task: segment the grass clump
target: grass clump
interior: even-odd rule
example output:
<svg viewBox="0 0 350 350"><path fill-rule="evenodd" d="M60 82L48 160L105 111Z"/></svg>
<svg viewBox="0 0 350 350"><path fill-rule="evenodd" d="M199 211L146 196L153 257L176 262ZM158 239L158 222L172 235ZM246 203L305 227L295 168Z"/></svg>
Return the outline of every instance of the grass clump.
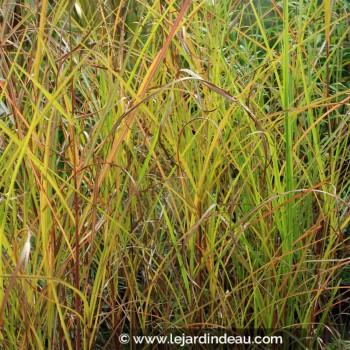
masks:
<svg viewBox="0 0 350 350"><path fill-rule="evenodd" d="M326 348L330 333L344 339L347 320L343 316L349 291L349 247L350 207L349 128L349 6L346 1L223 1L218 2L134 1L25 1L1 4L0 181L0 266L1 348L70 349L119 348L118 335L124 330L155 334L178 330L187 331L196 327L234 329L280 329L295 327L306 331L308 348ZM25 242L31 246L27 265L20 258Z"/></svg>

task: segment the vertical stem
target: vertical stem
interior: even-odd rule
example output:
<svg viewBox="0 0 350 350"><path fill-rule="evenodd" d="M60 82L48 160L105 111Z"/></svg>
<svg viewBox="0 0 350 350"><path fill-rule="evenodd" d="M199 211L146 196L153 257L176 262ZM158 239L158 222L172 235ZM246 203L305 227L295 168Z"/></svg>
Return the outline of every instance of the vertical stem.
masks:
<svg viewBox="0 0 350 350"><path fill-rule="evenodd" d="M331 14L331 0L325 0L325 5L324 9L325 13L324 17L325 25L325 30L326 52L326 84L325 91L327 102L328 104L328 100L330 91L330 72L329 65L330 43L330 36ZM329 113L327 118L328 122L328 131L330 137L335 128L334 124L335 124L333 119ZM333 158L332 156L328 158L330 162L329 166L331 170L333 167ZM333 147L331 146L330 150L330 154L333 155ZM329 106L325 108L329 110Z"/></svg>
<svg viewBox="0 0 350 350"><path fill-rule="evenodd" d="M78 178L77 169L78 161L78 156L76 150L76 141L74 119L75 98L74 83L74 77L72 77L71 82L72 109L71 113L73 122L70 126L70 134L72 138L72 146L73 168L74 194L75 228L75 253L74 276L74 287L78 290L80 290L80 273L79 269L80 253L79 228L79 215ZM79 316L76 319L76 350L81 350L81 326ZM72 37L71 20L71 16L69 16L70 44L70 61L71 69L73 72L73 46ZM81 312L81 301L80 297L78 293L76 293L75 298L75 308L77 313L80 314ZM73 8L73 3L70 7Z"/></svg>
<svg viewBox="0 0 350 350"><path fill-rule="evenodd" d="M326 96L328 99L329 95L330 73L329 68L329 57L330 41L330 37L331 7L331 0L325 0L325 9L324 7L325 15L325 30L326 50Z"/></svg>
<svg viewBox="0 0 350 350"><path fill-rule="evenodd" d="M74 285L77 290L81 289L80 288L79 264L80 254L79 229L79 203L78 192L77 169L77 159L75 150L76 150L75 138L74 125L72 127L72 136L73 140L72 144L73 150L73 160L74 182L74 198L75 220L75 255L74 278ZM77 316L76 343L76 349L79 350L81 349L81 331L80 320ZM78 293L76 293L75 304L76 310L79 315L81 311L81 301L80 297ZM74 91L72 97L73 103L74 101ZM72 105L74 109L74 103ZM72 87L73 89L73 82Z"/></svg>
<svg viewBox="0 0 350 350"><path fill-rule="evenodd" d="M200 296L198 302L198 317L197 322L202 325L204 323L203 310L203 306L204 304L203 299L202 288L203 282L202 269L200 266L202 262L203 256L203 234L201 225L200 224L198 228L197 245L196 243L197 257L198 271L197 282L199 290ZM198 206L198 221L202 216L202 208L201 210L202 205L201 201L199 201Z"/></svg>
<svg viewBox="0 0 350 350"><path fill-rule="evenodd" d="M290 75L289 30L289 17L288 0L284 0L283 3L284 25L283 40L283 64L282 68L283 72L283 85L284 89L283 96L284 121L285 125L286 153L286 172L285 176L286 182L286 191L288 192L292 191L294 187L293 174L293 125L289 113L291 88L292 90ZM293 203L289 202L287 205L287 223L285 229L285 235L283 241L284 249L284 253L286 253L290 250L294 238L292 233L293 231ZM292 264L292 255L288 255L289 264ZM287 194L287 201L292 197L292 193Z"/></svg>
<svg viewBox="0 0 350 350"><path fill-rule="evenodd" d="M37 46L35 58L33 66L34 66L34 81L38 81L41 63L42 52L44 40L44 32L46 20L46 14L48 7L48 0L43 0L42 3L40 14L40 19L38 31L37 42ZM37 90L37 86L36 88L34 84L34 89L35 93Z"/></svg>

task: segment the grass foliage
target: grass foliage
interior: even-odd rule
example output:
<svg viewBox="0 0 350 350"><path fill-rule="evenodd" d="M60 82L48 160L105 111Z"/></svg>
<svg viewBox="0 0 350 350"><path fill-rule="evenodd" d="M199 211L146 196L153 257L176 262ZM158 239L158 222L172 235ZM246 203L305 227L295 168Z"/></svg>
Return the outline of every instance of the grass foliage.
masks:
<svg viewBox="0 0 350 350"><path fill-rule="evenodd" d="M150 334L194 327L267 328L301 327L308 332L310 348L325 348L324 335L326 330L342 339L341 319L332 310L343 303L345 293L349 293L350 161L349 67L350 57L349 4L346 0L251 1L116 1L21 0L1 3L0 58L0 249L1 349L106 349L118 347L118 335L122 330L141 329Z"/></svg>

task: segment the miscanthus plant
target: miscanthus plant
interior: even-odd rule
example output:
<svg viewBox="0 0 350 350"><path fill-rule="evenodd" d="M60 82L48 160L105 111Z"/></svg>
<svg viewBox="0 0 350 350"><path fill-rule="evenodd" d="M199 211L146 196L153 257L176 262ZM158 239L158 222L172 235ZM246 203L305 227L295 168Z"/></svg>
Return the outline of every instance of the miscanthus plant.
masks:
<svg viewBox="0 0 350 350"><path fill-rule="evenodd" d="M200 327L208 329L281 329L293 327L306 331L305 348L325 348L328 341L345 339L348 328L345 306L349 294L350 158L349 68L350 62L349 4L346 0L250 1L47 1L1 2L0 55L0 336L2 349L119 349L118 335L122 332L162 334L176 330L183 332Z"/></svg>

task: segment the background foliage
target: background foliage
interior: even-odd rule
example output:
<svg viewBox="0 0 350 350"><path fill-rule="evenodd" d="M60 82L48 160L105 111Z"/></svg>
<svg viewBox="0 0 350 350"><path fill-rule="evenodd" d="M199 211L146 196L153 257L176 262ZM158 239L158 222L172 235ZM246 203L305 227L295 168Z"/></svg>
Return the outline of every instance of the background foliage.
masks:
<svg viewBox="0 0 350 350"><path fill-rule="evenodd" d="M0 246L3 254L0 260L1 341L3 349L80 349L119 348L118 333L137 328L150 334L194 327L267 328L301 327L307 331L309 348L326 348L326 338L345 339L350 320L345 315L346 300L349 296L349 216L350 197L349 138L350 60L349 3L341 0L260 1L100 1L22 1L1 3L0 58Z"/></svg>

